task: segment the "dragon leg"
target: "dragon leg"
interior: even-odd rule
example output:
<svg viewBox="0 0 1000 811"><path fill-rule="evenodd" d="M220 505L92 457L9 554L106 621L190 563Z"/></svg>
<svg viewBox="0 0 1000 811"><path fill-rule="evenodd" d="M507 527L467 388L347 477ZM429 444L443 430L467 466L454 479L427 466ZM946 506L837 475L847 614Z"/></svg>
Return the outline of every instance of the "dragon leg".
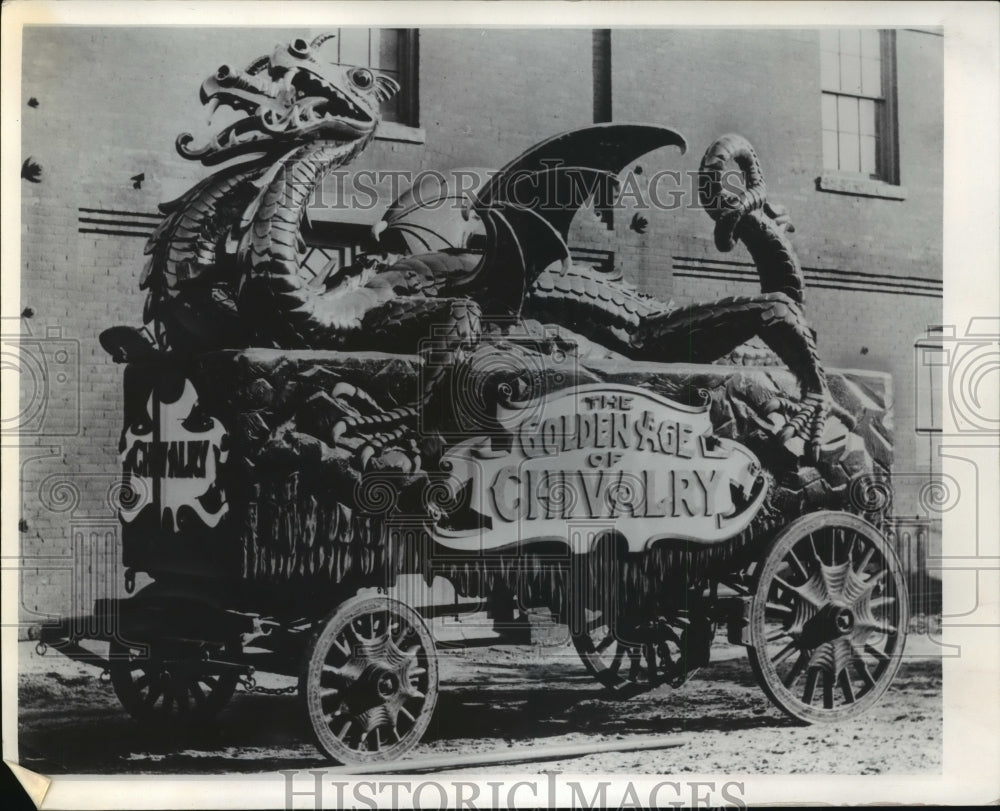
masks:
<svg viewBox="0 0 1000 811"><path fill-rule="evenodd" d="M775 292L755 297L735 297L704 304L693 305L643 319L632 337L633 354L643 359L665 362L711 362L728 353L751 337L760 336L798 378L802 392L801 402L778 436L783 441L799 436L806 440L807 457L816 460L826 418L831 411L831 400L824 373L818 357L814 334L807 324L800 307L787 294Z"/></svg>

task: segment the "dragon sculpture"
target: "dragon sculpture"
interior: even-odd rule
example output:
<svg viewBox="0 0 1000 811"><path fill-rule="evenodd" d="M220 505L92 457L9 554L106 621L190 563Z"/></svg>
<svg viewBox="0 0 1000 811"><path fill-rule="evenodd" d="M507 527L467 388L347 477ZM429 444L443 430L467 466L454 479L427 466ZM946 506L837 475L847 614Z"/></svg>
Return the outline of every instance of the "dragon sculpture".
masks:
<svg viewBox="0 0 1000 811"><path fill-rule="evenodd" d="M775 405L788 419L777 435L782 441L801 436L807 455L815 456L832 405L813 335L802 312L803 280L798 261L785 233L791 229L784 211L768 204L759 162L751 146L739 136L727 135L712 144L701 163L701 202L715 221L716 245L725 252L741 241L751 253L760 277L762 294L681 307L655 299L591 269L572 264L566 239L576 208L545 206L540 191L550 181L579 193L581 184L611 181L637 157L664 146L686 148L683 137L669 128L646 125L595 125L550 138L510 163L474 194L463 217L481 220L485 249L457 245L419 255L373 254L316 282L299 269L305 247L300 231L314 189L332 169L349 164L370 144L380 123L380 107L400 89L396 82L363 67L346 67L323 60L323 46L330 34L281 46L241 70L223 64L201 87L201 102L232 107L242 116L198 149L188 133L177 138L179 154L209 166L227 164L176 200L161 207L165 217L145 248L149 258L140 285L149 291L143 319L156 325L157 348L186 352L253 346L358 350L391 349L437 355L435 369L446 369L476 345L486 330L528 318L558 323L629 358L667 362L712 362L757 335L800 380L801 402ZM414 412L405 408L375 417L385 438ZM732 191L724 181L724 170L734 162L742 173L745 187ZM344 419L333 432L335 440L363 427L365 416ZM425 398L440 381L440 373L427 376Z"/></svg>

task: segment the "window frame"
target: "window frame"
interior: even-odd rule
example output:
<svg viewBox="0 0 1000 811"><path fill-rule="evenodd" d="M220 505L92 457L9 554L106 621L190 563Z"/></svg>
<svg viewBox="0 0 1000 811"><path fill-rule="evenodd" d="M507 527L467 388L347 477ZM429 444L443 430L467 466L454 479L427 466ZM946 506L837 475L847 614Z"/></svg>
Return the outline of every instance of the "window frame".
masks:
<svg viewBox="0 0 1000 811"><path fill-rule="evenodd" d="M872 175L841 169L823 169L817 185L820 190L893 199L905 199L906 191L900 184L897 85L896 34L895 29L879 29L881 76L881 96L877 98L876 131L876 172ZM823 96L872 99L871 95L826 90L820 81L820 131L823 132L822 102ZM826 157L821 147L821 153L824 163Z"/></svg>
<svg viewBox="0 0 1000 811"><path fill-rule="evenodd" d="M338 59L340 58L339 41L342 37L342 31L347 30L357 31L362 30L369 32L376 31L394 30L400 33L397 45L397 67L395 71L400 84L400 90L397 99L400 121L383 120L376 136L376 140L386 140L409 141L423 143L424 133L419 124L419 28L405 28L393 29L374 26L341 26L336 29L338 40ZM364 66L376 72L386 72L382 68L376 65L369 64ZM333 64L350 66L356 63L338 61ZM372 55L369 51L369 63Z"/></svg>

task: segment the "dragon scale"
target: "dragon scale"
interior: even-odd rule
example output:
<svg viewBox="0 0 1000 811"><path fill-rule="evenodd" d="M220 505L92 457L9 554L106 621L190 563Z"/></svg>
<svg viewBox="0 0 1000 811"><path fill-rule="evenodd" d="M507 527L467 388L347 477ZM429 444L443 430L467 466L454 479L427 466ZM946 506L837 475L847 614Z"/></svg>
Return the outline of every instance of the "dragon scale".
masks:
<svg viewBox="0 0 1000 811"><path fill-rule="evenodd" d="M318 295L315 289L310 289L300 267L304 247L300 233L307 207L317 186L329 172L352 161L369 143L370 137L358 141L344 143L328 142L308 143L289 154L253 206L252 217L244 219L245 232L240 247L240 257L248 267L248 277L241 297L255 300L251 306L270 312L272 319L268 327L283 344L294 346L322 346L331 348L344 345L361 326L364 301L351 301L349 290L339 287Z"/></svg>

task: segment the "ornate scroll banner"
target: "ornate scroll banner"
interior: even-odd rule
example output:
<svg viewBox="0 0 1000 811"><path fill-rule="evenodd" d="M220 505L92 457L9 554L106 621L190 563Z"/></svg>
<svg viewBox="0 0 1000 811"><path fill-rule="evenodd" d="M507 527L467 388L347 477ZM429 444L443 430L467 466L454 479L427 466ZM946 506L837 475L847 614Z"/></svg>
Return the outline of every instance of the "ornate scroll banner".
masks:
<svg viewBox="0 0 1000 811"><path fill-rule="evenodd" d="M488 551L519 541L539 539L567 539L567 522L611 521L635 553L644 550L650 542L668 537L710 544L730 539L748 527L763 503L768 489L756 456L740 443L714 435L708 406L688 406L635 387L598 384L565 390L546 396L540 408L502 409L498 421L509 436L480 437L456 445L441 459L455 502L463 504L457 525L472 529L450 529L454 515L439 521L433 533L442 546L459 551ZM581 536L570 534L570 544L587 543ZM573 552L586 553L588 549L574 547Z"/></svg>
<svg viewBox="0 0 1000 811"><path fill-rule="evenodd" d="M216 482L218 468L228 457L228 435L223 423L202 411L195 388L190 380L184 379L181 395L175 399L164 399L163 393L154 387L146 403L145 413L125 428L121 458L124 482L137 497L121 500L120 518L125 523L132 523L143 510L151 507L158 510L160 527L168 531L179 532L184 522L196 516L207 528L215 528L229 508L223 491ZM142 498L137 494L147 494L151 498Z"/></svg>

